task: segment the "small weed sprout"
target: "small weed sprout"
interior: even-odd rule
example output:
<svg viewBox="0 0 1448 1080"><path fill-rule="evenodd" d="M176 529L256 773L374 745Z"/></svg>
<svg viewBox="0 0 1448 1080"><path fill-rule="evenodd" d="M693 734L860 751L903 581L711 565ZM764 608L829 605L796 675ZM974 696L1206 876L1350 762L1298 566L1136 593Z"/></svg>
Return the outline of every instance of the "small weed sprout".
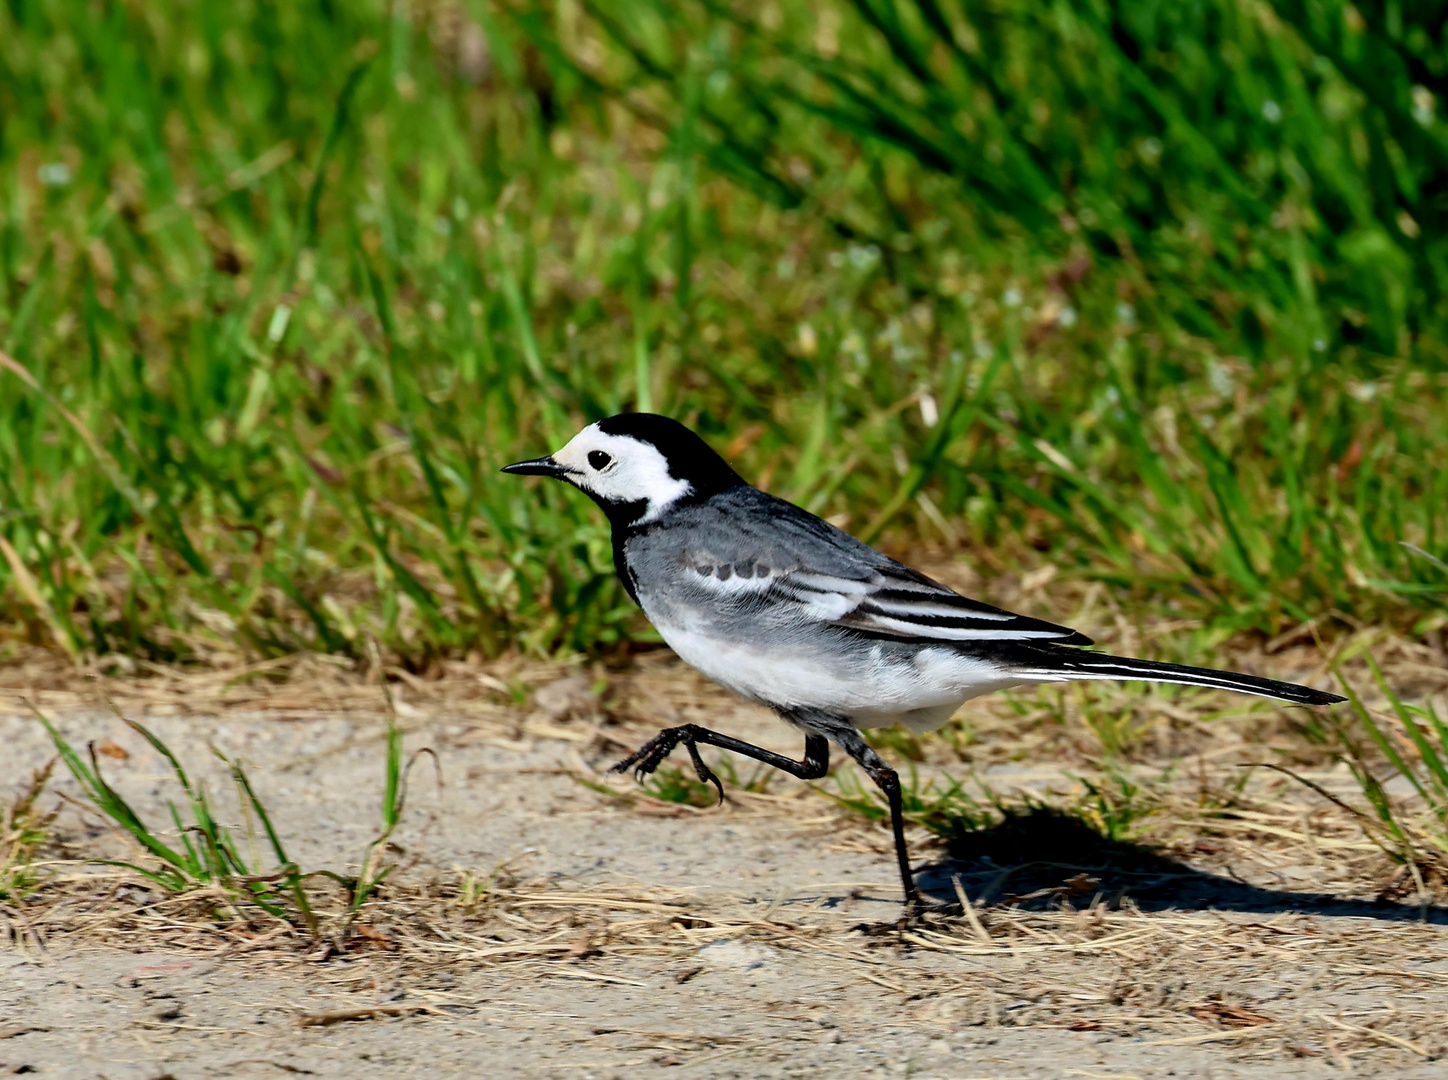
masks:
<svg viewBox="0 0 1448 1080"><path fill-rule="evenodd" d="M36 804L48 782L58 758L52 758L44 767L34 770L28 784L6 809L0 828L0 901L19 901L39 887L41 874L34 864L34 853L48 838L49 828L59 809L43 813Z"/></svg>
<svg viewBox="0 0 1448 1080"><path fill-rule="evenodd" d="M483 875L476 871L463 868L455 865L454 869L457 874L458 894L451 903L469 917L475 915L479 907L485 903L491 892L496 874Z"/></svg>
<svg viewBox="0 0 1448 1080"><path fill-rule="evenodd" d="M351 896L348 916L352 918L395 867L384 862L391 838L401 819L406 800L408 779L414 764L424 754L432 758L437 773L438 785L442 786L441 768L435 752L429 748L419 749L403 764L403 735L396 723L389 692L384 793L382 803L382 830L366 847L358 877L350 882Z"/></svg>
<svg viewBox="0 0 1448 1080"><path fill-rule="evenodd" d="M1143 834L1141 823L1161 809L1161 798L1117 768L1108 767L1097 777L1070 776L1078 787L1057 800L1026 793L1009 799L975 779L980 796L971 793L962 781L944 774L922 783L914 764L901 774L902 798L905 820L924 828L948 844L998 825L1014 815L1048 812L1079 820L1107 841L1135 842ZM865 786L853 771L836 774L837 792L816 788L838 805L875 823L889 822L888 802L873 785Z"/></svg>
<svg viewBox="0 0 1448 1080"><path fill-rule="evenodd" d="M1389 684L1371 655L1365 657L1376 685L1392 710L1392 716L1378 719L1347 680L1339 676L1360 729L1386 761L1391 773L1380 779L1374 772L1370 758L1347 720L1335 717L1336 733L1343 750L1343 757L1372 809L1377 821L1366 829L1390 855L1408 869L1422 893L1426 876L1443 886L1448 885L1448 727L1430 701L1421 706L1406 703ZM1409 806L1407 800L1391 798L1386 787L1393 773L1405 779L1421 802L1419 809Z"/></svg>
<svg viewBox="0 0 1448 1080"><path fill-rule="evenodd" d="M1071 812L1107 840L1122 842L1134 841L1142 832L1140 823L1160 809L1160 800L1119 770L1110 770L1099 778L1074 777L1082 789Z"/></svg>
<svg viewBox="0 0 1448 1080"><path fill-rule="evenodd" d="M450 900L450 906L459 910L465 918L476 918L494 900L499 892L511 886L515 880L510 868L510 860L503 860L494 865L490 871L484 872L454 864L452 868L456 876L457 895Z"/></svg>
<svg viewBox="0 0 1448 1080"><path fill-rule="evenodd" d="M701 808L712 807L719 802L718 792L709 784L700 781L694 776L677 767L665 765L645 779L644 790L646 794L661 801ZM724 774L733 772L732 768L713 766L726 784L733 778ZM726 765L722 760L720 766Z"/></svg>
<svg viewBox="0 0 1448 1080"><path fill-rule="evenodd" d="M146 727L117 713L120 719L162 756L185 797L183 807L168 799L167 807L179 844L143 818L103 776L93 742L82 758L48 718L31 706L56 748L57 756L81 787L87 801L132 840L148 860L93 860L129 869L172 894L218 889L223 898L218 914L237 920L246 906L305 931L315 940L344 941L362 907L395 868L385 860L389 842L405 806L407 777L421 750L404 765L402 734L389 714L381 832L367 845L358 874L353 878L324 870L305 872L290 858L267 810L240 761L211 748L228 769L238 795L250 856L243 854L237 842L237 829L219 822L205 788L193 780L169 746ZM37 825L32 804L55 762L51 763L7 817L7 858L0 879L0 898L6 897L5 883L16 875L10 871L12 861L22 858ZM315 878L329 878L345 891L345 911L339 927L326 935L308 886ZM256 822L260 824L271 853L271 867L265 867L257 852ZM30 833L16 825L17 842L10 844L11 822L30 821Z"/></svg>
<svg viewBox="0 0 1448 1080"><path fill-rule="evenodd" d="M269 838L277 866L264 873L259 864L248 862L237 848L231 830L218 822L204 787L194 783L176 756L160 738L142 725L121 715L120 720L143 738L164 758L185 797L186 813L169 799L167 805L180 845L166 842L103 777L93 742L87 746L87 760L82 758L46 716L36 710L35 715L48 732L59 756L92 805L125 832L154 861L150 867L126 860L97 860L130 869L173 894L208 887L221 888L234 912L234 903L250 903L274 918L306 926L315 936L318 926L301 884L304 876L288 857L262 803L253 790L242 766L217 753L226 763L238 788L247 795L242 808L255 813Z"/></svg>
<svg viewBox="0 0 1448 1080"><path fill-rule="evenodd" d="M1111 705L1096 699L1083 704L1082 714L1086 725L1098 741L1103 755L1109 760L1120 760L1128 758L1134 753L1154 722L1153 718L1142 719L1137 701L1125 702L1118 700Z"/></svg>
<svg viewBox="0 0 1448 1080"><path fill-rule="evenodd" d="M1384 893L1385 897L1410 880L1419 897L1427 902L1431 885L1440 893L1448 889L1448 726L1430 701L1418 706L1405 702L1387 681L1373 656L1364 654L1373 679L1390 710L1390 715L1370 708L1338 667L1333 668L1352 710L1330 714L1312 730L1336 747L1338 759L1349 769L1369 808L1366 812L1289 769L1273 764L1262 766L1281 772L1354 816L1367 838L1401 869L1394 883ZM1387 789L1395 778L1402 778L1412 794L1394 797Z"/></svg>
<svg viewBox="0 0 1448 1080"><path fill-rule="evenodd" d="M672 766L659 769L646 780L644 787L646 794L662 801L707 808L717 805L720 801L718 793L712 785L702 782L689 770ZM724 783L726 794L733 789L753 793L766 793L771 778L777 774L768 767L757 767L748 781L741 781L735 761L727 756L721 756L711 767Z"/></svg>
<svg viewBox="0 0 1448 1080"><path fill-rule="evenodd" d="M698 780L692 771L667 764L646 777L641 785L642 793L650 799L704 809L715 807L720 802L717 790L711 785ZM730 791L739 790L751 793L767 793L771 781L776 773L768 767L757 768L747 781L741 781L736 765L728 756L721 756L711 767L724 784L726 800ZM633 793L575 774L574 779L583 786L599 794L628 802L634 799Z"/></svg>

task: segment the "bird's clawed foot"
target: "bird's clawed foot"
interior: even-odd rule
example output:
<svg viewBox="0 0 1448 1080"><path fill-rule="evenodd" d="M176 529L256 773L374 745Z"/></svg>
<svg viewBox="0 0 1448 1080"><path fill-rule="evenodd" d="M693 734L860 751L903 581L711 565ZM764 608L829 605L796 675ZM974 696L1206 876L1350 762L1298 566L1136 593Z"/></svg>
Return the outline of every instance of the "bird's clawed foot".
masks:
<svg viewBox="0 0 1448 1080"><path fill-rule="evenodd" d="M903 930L919 928L932 920L958 918L963 914L963 907L956 901L940 901L929 898L923 898L916 894L913 898L907 901L898 922L899 928Z"/></svg>
<svg viewBox="0 0 1448 1080"><path fill-rule="evenodd" d="M685 743L700 783L715 785L719 799L717 805L722 805L725 797L721 781L703 761L694 742L690 741Z"/></svg>
<svg viewBox="0 0 1448 1080"><path fill-rule="evenodd" d="M623 773L632 769L639 783L654 772L678 745L683 744L687 750L696 773L700 782L713 785L718 793L720 806L724 800L724 790L721 782L700 756L696 743L696 735L691 729L694 725L686 725L681 727L665 729L636 752L614 765L610 772Z"/></svg>

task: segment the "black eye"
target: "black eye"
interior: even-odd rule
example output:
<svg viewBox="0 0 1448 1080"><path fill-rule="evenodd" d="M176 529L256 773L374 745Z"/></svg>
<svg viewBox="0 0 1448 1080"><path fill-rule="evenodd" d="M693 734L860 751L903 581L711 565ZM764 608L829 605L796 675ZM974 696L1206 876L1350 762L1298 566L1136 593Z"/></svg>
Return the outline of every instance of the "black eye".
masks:
<svg viewBox="0 0 1448 1080"><path fill-rule="evenodd" d="M611 456L607 453L599 450L595 450L588 453L587 458L590 466L597 470L601 470L607 466L612 460Z"/></svg>

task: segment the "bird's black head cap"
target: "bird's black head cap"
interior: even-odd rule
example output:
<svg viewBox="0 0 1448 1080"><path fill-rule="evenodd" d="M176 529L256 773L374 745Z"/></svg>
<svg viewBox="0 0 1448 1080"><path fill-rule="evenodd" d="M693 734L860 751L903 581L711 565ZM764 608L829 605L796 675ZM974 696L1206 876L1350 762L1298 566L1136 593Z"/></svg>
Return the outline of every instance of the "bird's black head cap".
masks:
<svg viewBox="0 0 1448 1080"><path fill-rule="evenodd" d="M692 430L672 418L652 413L623 413L598 421L596 427L606 434L631 438L654 446L667 461L670 475L676 479L687 481L693 489L687 501L699 501L745 482L714 449Z"/></svg>

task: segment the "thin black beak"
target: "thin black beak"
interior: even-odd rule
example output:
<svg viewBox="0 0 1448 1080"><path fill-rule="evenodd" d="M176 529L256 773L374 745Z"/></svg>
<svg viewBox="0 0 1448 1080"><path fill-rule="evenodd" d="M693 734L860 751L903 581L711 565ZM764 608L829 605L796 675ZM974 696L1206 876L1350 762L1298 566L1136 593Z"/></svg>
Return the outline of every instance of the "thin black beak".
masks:
<svg viewBox="0 0 1448 1080"><path fill-rule="evenodd" d="M567 470L550 456L515 463L504 466L501 472L518 475L537 475L563 479L567 474Z"/></svg>

